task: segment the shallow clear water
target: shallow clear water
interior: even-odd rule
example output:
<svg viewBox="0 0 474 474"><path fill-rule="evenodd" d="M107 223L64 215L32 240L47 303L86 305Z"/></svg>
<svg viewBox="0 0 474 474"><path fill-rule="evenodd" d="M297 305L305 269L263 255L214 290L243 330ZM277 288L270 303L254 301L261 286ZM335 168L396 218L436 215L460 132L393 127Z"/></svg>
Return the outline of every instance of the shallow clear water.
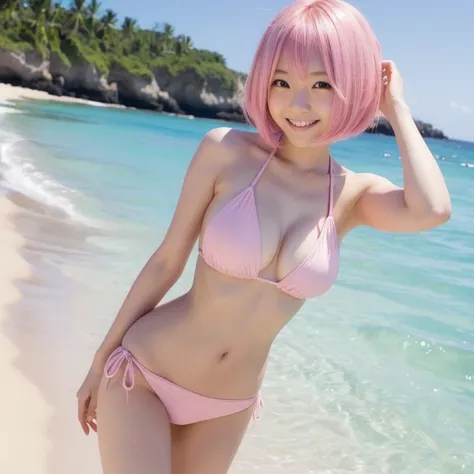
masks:
<svg viewBox="0 0 474 474"><path fill-rule="evenodd" d="M450 190L453 203L453 218L441 228L415 235L392 235L358 228L343 241L340 275L336 285L323 297L308 302L276 340L263 390L266 406L262 421L247 435L232 472L397 473L474 473L474 143L428 140L429 146L438 158ZM78 330L92 346L103 334L134 277L165 233L176 203L184 172L203 133L220 124L212 121L173 117L137 111L38 102L0 105L0 169L3 187L17 189L36 200L61 209L73 225L89 229L88 250L56 257L55 264L79 283L81 294L76 307L89 316L75 321ZM355 170L379 173L401 185L402 171L394 138L365 135L333 147L333 154L337 161ZM184 273L167 298L177 296L190 285L196 255L195 251Z"/></svg>

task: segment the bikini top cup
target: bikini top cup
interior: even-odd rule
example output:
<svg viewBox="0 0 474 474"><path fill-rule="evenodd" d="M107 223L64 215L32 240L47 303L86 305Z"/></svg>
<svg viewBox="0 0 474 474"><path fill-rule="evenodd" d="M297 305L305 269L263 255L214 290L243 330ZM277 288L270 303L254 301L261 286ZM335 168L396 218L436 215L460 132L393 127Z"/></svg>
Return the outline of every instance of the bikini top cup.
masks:
<svg viewBox="0 0 474 474"><path fill-rule="evenodd" d="M306 257L280 281L273 281L260 277L262 261L261 248L261 230L256 205L254 189L276 150L274 150L268 157L251 183L221 209L210 221L205 229L199 254L209 266L224 274L236 277L263 281L276 286L282 291L298 299L306 299L320 296L329 289L336 280L339 268L339 243L333 215L333 195L332 158L329 167L330 182L329 189L329 209L323 225Z"/></svg>

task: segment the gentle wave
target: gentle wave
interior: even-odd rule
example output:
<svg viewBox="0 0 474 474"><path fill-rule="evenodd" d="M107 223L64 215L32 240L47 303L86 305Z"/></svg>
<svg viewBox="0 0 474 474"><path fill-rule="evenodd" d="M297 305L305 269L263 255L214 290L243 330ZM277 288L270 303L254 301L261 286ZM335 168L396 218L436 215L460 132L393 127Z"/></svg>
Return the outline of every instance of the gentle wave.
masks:
<svg viewBox="0 0 474 474"><path fill-rule="evenodd" d="M0 136L0 170L1 184L7 189L19 192L56 210L64 212L67 217L93 227L98 226L98 222L82 214L69 197L79 193L67 187L36 167L33 158L26 155L33 152L31 145L29 150L24 145L29 142L17 135L2 132Z"/></svg>

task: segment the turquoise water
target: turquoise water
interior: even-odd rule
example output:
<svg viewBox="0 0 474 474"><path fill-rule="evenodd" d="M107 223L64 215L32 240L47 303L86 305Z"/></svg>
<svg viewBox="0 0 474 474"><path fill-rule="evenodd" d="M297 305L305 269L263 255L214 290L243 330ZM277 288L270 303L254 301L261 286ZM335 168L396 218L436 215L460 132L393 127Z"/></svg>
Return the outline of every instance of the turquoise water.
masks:
<svg viewBox="0 0 474 474"><path fill-rule="evenodd" d="M444 226L422 234L394 235L358 228L343 242L341 271L337 284L322 298L307 302L275 343L263 389L266 405L263 420L249 433L236 460L233 472L396 473L474 473L474 143L428 140L428 144L437 157L450 189L453 205L453 218ZM134 277L164 235L176 204L184 172L203 133L222 123L205 120L179 118L138 111L26 101L18 105L3 103L0 110L0 134L2 187L16 189L48 205L60 208L72 223L91 229L89 240L93 245L86 255L57 258L56 265L81 284L81 309L89 308L88 317L77 322L79 332L90 335L91 345L103 334ZM390 137L364 135L333 147L334 158L355 171L372 171L402 184L402 172L395 140ZM166 298L177 296L190 285L196 255L194 251L184 275Z"/></svg>

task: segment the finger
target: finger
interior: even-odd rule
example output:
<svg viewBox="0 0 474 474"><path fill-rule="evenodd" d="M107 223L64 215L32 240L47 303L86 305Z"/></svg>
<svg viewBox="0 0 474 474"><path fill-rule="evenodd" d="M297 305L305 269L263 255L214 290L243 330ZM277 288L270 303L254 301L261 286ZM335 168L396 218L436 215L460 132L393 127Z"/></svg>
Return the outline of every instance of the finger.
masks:
<svg viewBox="0 0 474 474"><path fill-rule="evenodd" d="M91 396L88 404L86 414L87 418L93 418L95 417L96 407L96 398L93 396Z"/></svg>
<svg viewBox="0 0 474 474"><path fill-rule="evenodd" d="M85 434L88 435L89 433L89 427L86 422L86 417L85 417L87 410L87 408L89 397L79 396L78 399L78 419Z"/></svg>
<svg viewBox="0 0 474 474"><path fill-rule="evenodd" d="M96 410L97 400L96 396L91 396L90 401L87 408L86 418L86 422L93 428L95 432L94 426L96 426L94 420L96 417Z"/></svg>
<svg viewBox="0 0 474 474"><path fill-rule="evenodd" d="M382 72L384 76L385 74L389 76L396 70L395 64L391 61L383 61L382 64Z"/></svg>
<svg viewBox="0 0 474 474"><path fill-rule="evenodd" d="M97 422L95 418L93 421L92 419L92 421L88 423L90 427L93 431L97 433Z"/></svg>

